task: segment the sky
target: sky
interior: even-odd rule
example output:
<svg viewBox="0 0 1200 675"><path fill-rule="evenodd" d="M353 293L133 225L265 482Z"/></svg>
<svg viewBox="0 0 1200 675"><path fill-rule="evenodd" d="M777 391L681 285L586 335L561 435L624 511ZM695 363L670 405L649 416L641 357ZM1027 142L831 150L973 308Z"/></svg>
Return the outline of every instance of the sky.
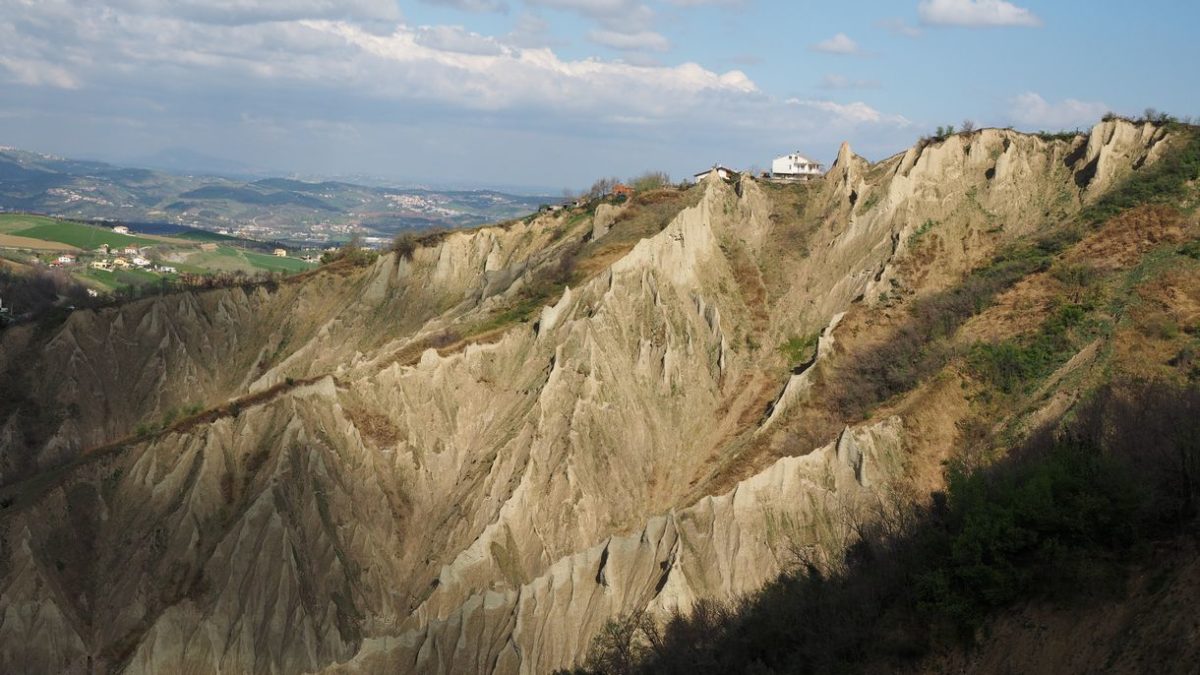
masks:
<svg viewBox="0 0 1200 675"><path fill-rule="evenodd" d="M596 178L662 170L679 179L719 162L738 169L767 168L772 157L797 150L828 165L843 140L872 161L901 151L938 126L972 119L977 125L1056 130L1091 126L1107 111L1136 115L1149 106L1181 116L1200 116L1200 3L1190 1L936 0L118 0L0 0L0 145L135 165L170 156L210 157L281 174L308 176L371 176L408 184L517 187L543 191L585 187Z"/></svg>

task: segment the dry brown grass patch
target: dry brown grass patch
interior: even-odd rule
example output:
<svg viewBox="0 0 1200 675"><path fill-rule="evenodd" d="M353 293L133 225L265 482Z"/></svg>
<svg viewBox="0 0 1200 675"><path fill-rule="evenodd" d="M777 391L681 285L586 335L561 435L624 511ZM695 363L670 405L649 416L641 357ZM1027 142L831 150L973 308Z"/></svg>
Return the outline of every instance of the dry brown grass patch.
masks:
<svg viewBox="0 0 1200 675"><path fill-rule="evenodd" d="M1184 239L1185 221L1176 209L1164 206L1148 205L1129 210L1110 220L1098 231L1084 238L1066 257L1069 262L1086 263L1107 269L1127 269L1137 264L1148 251L1165 243L1179 243Z"/></svg>

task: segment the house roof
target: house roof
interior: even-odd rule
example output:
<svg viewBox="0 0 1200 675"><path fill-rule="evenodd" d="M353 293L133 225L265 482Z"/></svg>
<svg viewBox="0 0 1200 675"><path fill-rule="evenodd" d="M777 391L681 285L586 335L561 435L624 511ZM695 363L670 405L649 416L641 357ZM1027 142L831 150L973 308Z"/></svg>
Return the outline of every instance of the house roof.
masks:
<svg viewBox="0 0 1200 675"><path fill-rule="evenodd" d="M719 171L724 170L724 171L733 173L736 171L732 169L723 165L718 164L711 167L700 172L692 174L697 177L705 175L714 171Z"/></svg>
<svg viewBox="0 0 1200 675"><path fill-rule="evenodd" d="M803 155L798 151L774 158L777 160L787 160L789 159L801 163L815 164L820 165L820 163L812 160Z"/></svg>

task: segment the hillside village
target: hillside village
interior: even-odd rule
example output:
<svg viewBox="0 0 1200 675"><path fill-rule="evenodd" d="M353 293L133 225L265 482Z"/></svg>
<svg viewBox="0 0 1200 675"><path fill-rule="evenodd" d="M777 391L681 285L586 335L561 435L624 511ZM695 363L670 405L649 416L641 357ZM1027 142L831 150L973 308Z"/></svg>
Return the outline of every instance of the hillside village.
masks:
<svg viewBox="0 0 1200 675"><path fill-rule="evenodd" d="M0 213L0 298L5 301L5 322L31 318L53 307L73 307L88 298L103 299L115 295L136 297L150 288L162 290L182 286L208 286L222 281L298 272L317 266L319 250L292 251L280 246L197 230L182 230L171 236L141 232L129 225L65 220L21 213Z"/></svg>

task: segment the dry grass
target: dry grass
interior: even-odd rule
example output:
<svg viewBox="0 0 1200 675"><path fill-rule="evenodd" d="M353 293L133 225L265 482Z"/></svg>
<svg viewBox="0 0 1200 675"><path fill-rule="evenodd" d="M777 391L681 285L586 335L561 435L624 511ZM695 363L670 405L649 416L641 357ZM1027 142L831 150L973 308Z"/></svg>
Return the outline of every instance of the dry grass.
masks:
<svg viewBox="0 0 1200 675"><path fill-rule="evenodd" d="M343 406L344 411L351 422L363 437L374 443L378 447L389 447L394 446L405 437L404 431L393 423L389 417L355 406Z"/></svg>
<svg viewBox="0 0 1200 675"><path fill-rule="evenodd" d="M0 247L23 249L43 250L52 251L72 251L79 250L75 247L67 244L8 234L0 233Z"/></svg>
<svg viewBox="0 0 1200 675"><path fill-rule="evenodd" d="M1172 207L1148 205L1132 209L1108 221L1096 232L1084 238L1066 259L1073 262L1086 263L1104 269L1126 269L1138 263L1149 250L1166 243L1179 243L1184 239L1185 222L1180 213Z"/></svg>
<svg viewBox="0 0 1200 675"><path fill-rule="evenodd" d="M639 242L660 232L684 209L698 204L703 193L696 188L685 191L670 189L655 190L636 195L618 216L609 231L600 239L587 242L578 253L571 284L576 286L606 269L629 252Z"/></svg>

